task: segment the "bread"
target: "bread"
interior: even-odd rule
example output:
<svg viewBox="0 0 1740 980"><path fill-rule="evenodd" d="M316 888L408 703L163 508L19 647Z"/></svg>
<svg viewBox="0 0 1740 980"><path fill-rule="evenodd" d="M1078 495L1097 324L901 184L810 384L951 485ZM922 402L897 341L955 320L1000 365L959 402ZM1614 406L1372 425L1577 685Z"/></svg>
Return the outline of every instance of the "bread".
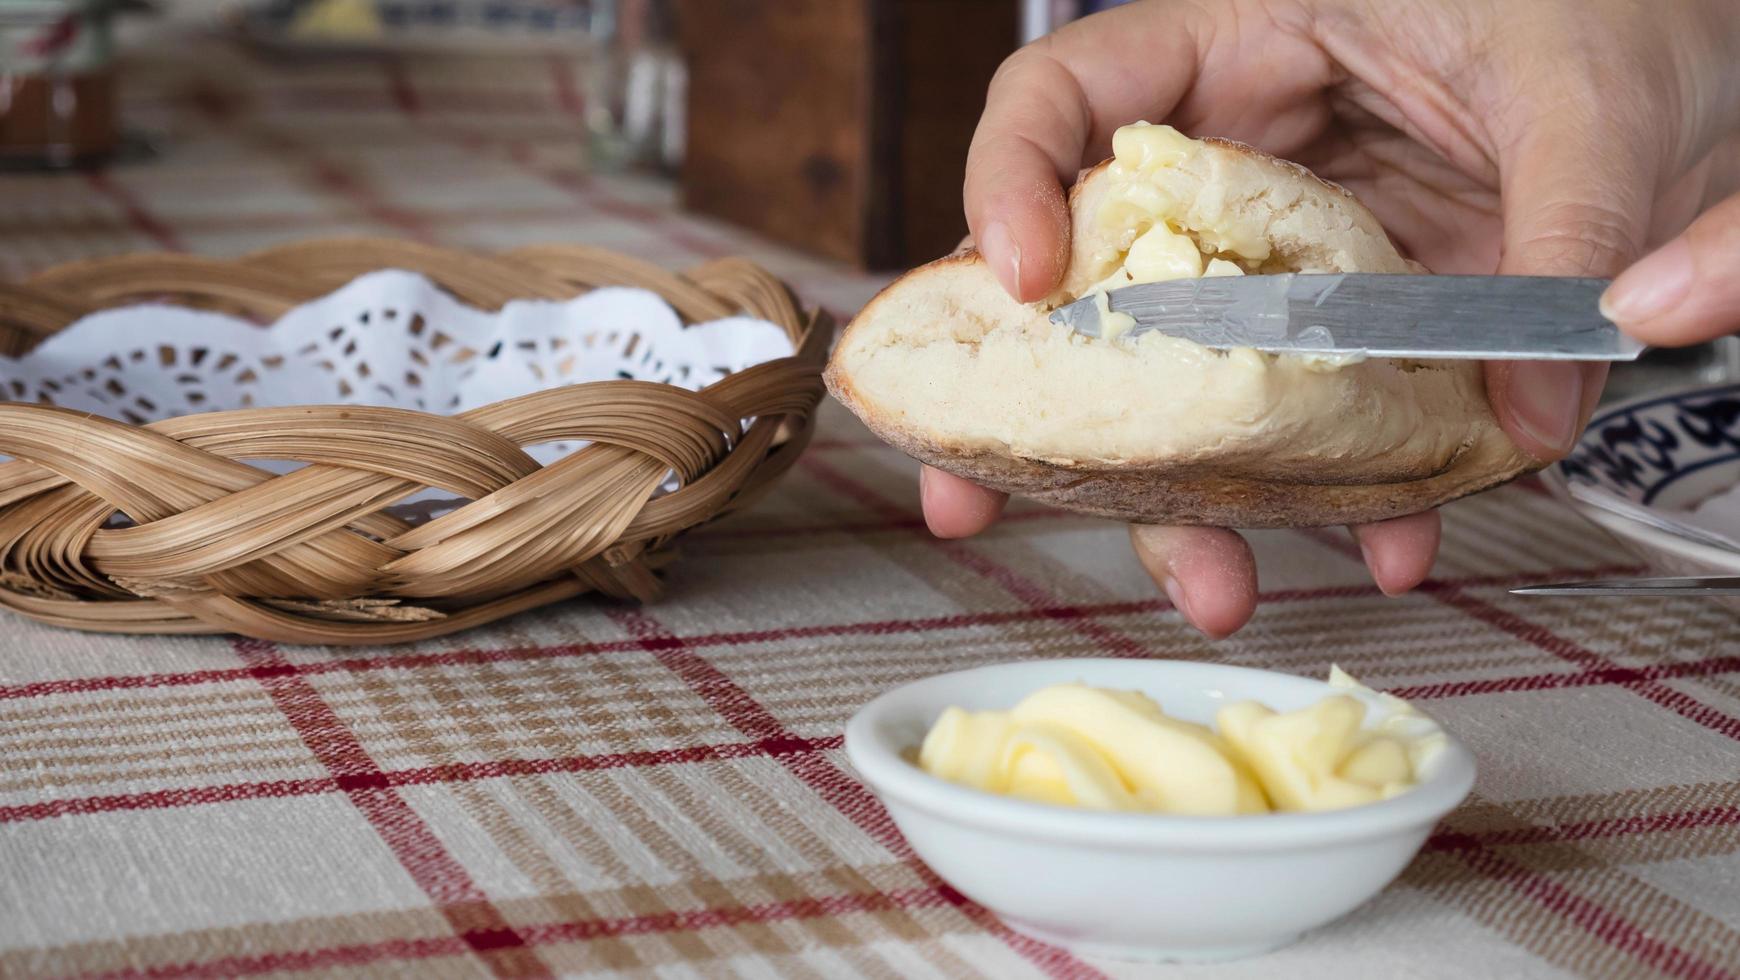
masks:
<svg viewBox="0 0 1740 980"><path fill-rule="evenodd" d="M1374 217L1346 191L1298 167L1231 142L1189 139L1168 128L1142 125L1118 131L1114 158L1085 174L1069 194L1073 235L1067 272L1057 293L1034 305L1011 300L982 258L971 249L915 269L885 289L850 323L825 374L830 390L882 439L919 460L984 485L1072 510L1133 522L1261 528L1363 523L1417 512L1507 481L1539 465L1511 443L1489 411L1479 363L1463 361L1337 363L1243 350L1219 352L1155 333L1120 339L1086 339L1048 321L1049 311L1098 288L1179 275L1299 272L1424 272L1397 252Z"/></svg>

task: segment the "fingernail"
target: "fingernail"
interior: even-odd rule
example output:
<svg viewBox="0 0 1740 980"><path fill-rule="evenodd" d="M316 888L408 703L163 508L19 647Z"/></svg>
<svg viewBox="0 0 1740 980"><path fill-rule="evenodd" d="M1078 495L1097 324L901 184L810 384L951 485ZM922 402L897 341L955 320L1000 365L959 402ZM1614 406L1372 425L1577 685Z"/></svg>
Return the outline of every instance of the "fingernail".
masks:
<svg viewBox="0 0 1740 980"><path fill-rule="evenodd" d="M1358 547L1363 562L1372 573L1375 580L1379 578L1377 566L1373 562L1373 556L1368 544L1360 535L1354 532L1353 536Z"/></svg>
<svg viewBox="0 0 1740 980"><path fill-rule="evenodd" d="M1646 256L1621 274L1604 293L1600 301L1600 310L1603 316L1618 323L1635 323L1645 321L1669 312L1680 304L1690 292L1694 277L1694 270L1690 246L1685 238L1681 237Z"/></svg>
<svg viewBox="0 0 1740 980"><path fill-rule="evenodd" d="M929 507L930 485L929 471L929 466L922 466L920 470L919 485L921 509L928 511Z"/></svg>
<svg viewBox="0 0 1740 980"><path fill-rule="evenodd" d="M1187 597L1180 583L1174 578L1169 575L1162 580L1162 588L1174 608L1183 615L1185 619L1193 622L1190 612Z"/></svg>
<svg viewBox="0 0 1740 980"><path fill-rule="evenodd" d="M1001 222L992 222L979 239L979 249L1008 293L1017 299L1021 299L1020 289L1021 269L1021 251L1007 225Z"/></svg>
<svg viewBox="0 0 1740 980"><path fill-rule="evenodd" d="M1519 361L1512 366L1508 374L1506 400L1518 428L1556 458L1568 452L1577 436L1583 398L1583 373L1578 364L1562 362ZM1532 447L1522 447L1534 453Z"/></svg>

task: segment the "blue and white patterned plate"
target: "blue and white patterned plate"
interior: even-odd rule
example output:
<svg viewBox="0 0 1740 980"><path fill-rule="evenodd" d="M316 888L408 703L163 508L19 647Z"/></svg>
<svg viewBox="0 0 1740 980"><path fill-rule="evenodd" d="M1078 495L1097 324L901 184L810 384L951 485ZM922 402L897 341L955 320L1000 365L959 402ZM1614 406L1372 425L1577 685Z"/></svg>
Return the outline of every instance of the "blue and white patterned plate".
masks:
<svg viewBox="0 0 1740 980"><path fill-rule="evenodd" d="M1656 568L1671 574L1740 574L1740 550L1671 530L1679 514L1716 495L1740 485L1740 384L1727 384L1635 399L1597 412L1572 454L1546 472L1547 484L1587 518L1609 531ZM1615 506L1596 506L1596 497L1614 502Z"/></svg>

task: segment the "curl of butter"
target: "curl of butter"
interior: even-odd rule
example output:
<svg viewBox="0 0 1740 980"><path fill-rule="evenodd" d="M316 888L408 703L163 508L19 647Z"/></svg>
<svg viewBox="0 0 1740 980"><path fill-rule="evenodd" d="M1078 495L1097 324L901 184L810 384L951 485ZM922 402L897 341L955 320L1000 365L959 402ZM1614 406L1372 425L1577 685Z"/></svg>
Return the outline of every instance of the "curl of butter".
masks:
<svg viewBox="0 0 1740 980"><path fill-rule="evenodd" d="M1140 693L1066 684L1035 691L1009 711L968 712L954 706L942 713L922 744L918 764L930 774L981 790L1046 803L1103 810L1212 815L1333 809L1378 801L1412 787L1426 761L1445 741L1436 725L1405 702L1379 694L1391 712L1371 728L1364 728L1365 703L1346 695L1333 695L1298 712L1278 713L1254 701L1226 705L1217 715L1218 734L1207 727L1168 717L1154 701ZM1367 690L1336 667L1329 683L1344 690Z"/></svg>
<svg viewBox="0 0 1740 980"><path fill-rule="evenodd" d="M1308 708L1283 714L1255 702L1240 702L1223 707L1217 714L1217 725L1241 757L1249 761L1275 808L1281 811L1319 811L1358 805L1384 799L1413 785L1413 774L1403 744L1391 736L1361 731L1365 704L1347 695L1333 695Z"/></svg>
<svg viewBox="0 0 1740 980"><path fill-rule="evenodd" d="M1264 812L1268 806L1247 768L1233 758L1224 741L1206 727L1171 718L1143 694L1070 684L1045 688L1025 698L1009 711L970 712L949 707L935 723L920 749L920 767L933 775L986 791L1049 803L1102 809L1212 815Z"/></svg>
<svg viewBox="0 0 1740 980"><path fill-rule="evenodd" d="M1359 682L1337 665L1333 665L1326 682L1333 688L1360 692L1375 698L1389 710L1373 727L1374 731L1392 736L1400 740L1406 748L1411 767L1418 774L1446 747L1447 739L1437 723L1416 709L1410 702L1386 693L1375 691Z"/></svg>
<svg viewBox="0 0 1740 980"><path fill-rule="evenodd" d="M1105 196L1095 219L1103 231L1126 242L1150 225L1168 221L1191 232L1208 250L1230 252L1257 262L1269 257L1270 242L1249 219L1241 219L1218 189L1207 186L1195 200L1185 202L1174 199L1151 181L1155 171L1182 166L1201 144L1169 126L1140 122L1121 127L1113 134L1113 161L1108 175L1115 181Z"/></svg>

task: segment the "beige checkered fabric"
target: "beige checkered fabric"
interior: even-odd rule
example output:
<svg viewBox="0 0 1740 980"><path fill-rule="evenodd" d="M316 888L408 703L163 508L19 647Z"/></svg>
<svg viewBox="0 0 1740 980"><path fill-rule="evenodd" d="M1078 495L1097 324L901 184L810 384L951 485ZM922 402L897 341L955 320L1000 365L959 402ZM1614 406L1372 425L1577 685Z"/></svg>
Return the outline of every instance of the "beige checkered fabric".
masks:
<svg viewBox="0 0 1740 980"><path fill-rule="evenodd" d="M407 648L311 649L221 639L100 637L0 622L0 976L185 976L266 974L532 976L597 972L663 976L932 977L1732 977L1740 975L1740 618L1713 603L1513 599L1511 583L1621 571L1631 560L1531 485L1508 488L1448 509L1445 551L1428 585L1405 599L1378 595L1342 533L1255 533L1267 601L1237 638L1212 644L1186 628L1153 589L1113 525L1020 504L989 534L961 543L929 538L917 510L913 466L830 406L816 447L757 510L688 537L666 602L645 609L583 599L463 636ZM1361 911L1268 958L1214 967L1147 968L1083 960L1014 935L920 864L842 758L839 732L853 709L887 687L948 669L1007 660L1101 655L1201 659L1321 676L1332 663L1422 703L1479 754L1481 781L1398 883ZM161 157L99 175L0 178L0 261L11 274L77 256L159 247L230 253L282 240L345 232L388 233L477 246L584 240L674 264L745 251L841 312L856 308L878 283L673 212L670 189L656 181L584 172L569 68L553 61L469 74L387 62L285 64L208 46L150 64L129 83L130 119L161 134Z"/></svg>

